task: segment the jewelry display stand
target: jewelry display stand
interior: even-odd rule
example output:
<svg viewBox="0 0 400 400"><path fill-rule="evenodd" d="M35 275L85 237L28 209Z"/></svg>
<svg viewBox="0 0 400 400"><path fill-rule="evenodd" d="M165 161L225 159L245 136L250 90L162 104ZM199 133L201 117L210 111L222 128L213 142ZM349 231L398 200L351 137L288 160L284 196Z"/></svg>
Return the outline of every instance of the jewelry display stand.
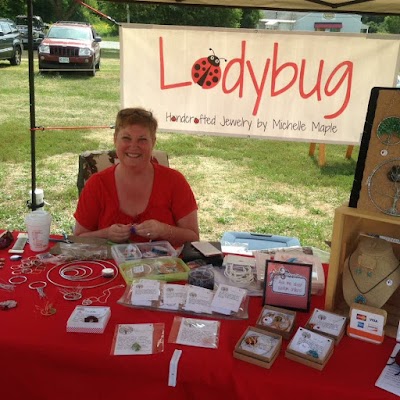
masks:
<svg viewBox="0 0 400 400"><path fill-rule="evenodd" d="M367 211L386 214L395 217L400 217L400 94L400 89L394 88L384 88L374 87L371 92L355 173L354 180L349 202L349 206Z"/></svg>
<svg viewBox="0 0 400 400"><path fill-rule="evenodd" d="M349 307L344 299L342 287L343 280L342 276L345 266L345 261L356 249L359 235L363 233L390 237L399 239L400 227L400 89L392 88L374 87L371 91L354 179L349 201L349 207L343 206L335 210L330 262L326 291L325 306L326 310L349 316ZM386 335L396 338L396 332L400 317L400 289L399 287L382 307L388 314L386 330ZM400 260L400 245L392 243L395 256Z"/></svg>
<svg viewBox="0 0 400 400"><path fill-rule="evenodd" d="M357 240L360 233L372 233L395 238L399 236L400 228L400 218L345 206L341 206L335 210L329 271L326 289L325 305L325 309L345 316L349 316L349 307L344 299L342 287L342 277L346 259L355 251L357 244ZM388 316L385 331L386 335L395 338L400 317L400 288L398 288L388 300L382 308L387 311ZM400 245L392 243L394 253L399 260L400 258Z"/></svg>

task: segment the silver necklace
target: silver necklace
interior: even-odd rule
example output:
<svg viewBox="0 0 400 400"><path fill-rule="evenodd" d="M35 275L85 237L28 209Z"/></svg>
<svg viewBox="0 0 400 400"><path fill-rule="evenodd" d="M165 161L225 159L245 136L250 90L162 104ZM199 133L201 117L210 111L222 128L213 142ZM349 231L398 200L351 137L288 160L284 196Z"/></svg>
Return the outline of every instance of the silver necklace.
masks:
<svg viewBox="0 0 400 400"><path fill-rule="evenodd" d="M125 287L123 286L125 285L121 284L109 288L104 290L103 291L102 295L98 296L99 297L92 296L87 298L82 301L82 305L88 306L95 302L102 304L106 304L107 301L111 294L111 290L116 288Z"/></svg>
<svg viewBox="0 0 400 400"><path fill-rule="evenodd" d="M359 287L353 275L351 268L351 260L354 254L354 251L350 256L348 260L348 267L350 274L350 275L355 286L359 293L356 297L354 301L357 303L365 304L366 303L366 299L364 295L368 294L370 292L378 286L384 281L388 278L400 267L400 263L390 272L388 274L366 291L362 291Z"/></svg>

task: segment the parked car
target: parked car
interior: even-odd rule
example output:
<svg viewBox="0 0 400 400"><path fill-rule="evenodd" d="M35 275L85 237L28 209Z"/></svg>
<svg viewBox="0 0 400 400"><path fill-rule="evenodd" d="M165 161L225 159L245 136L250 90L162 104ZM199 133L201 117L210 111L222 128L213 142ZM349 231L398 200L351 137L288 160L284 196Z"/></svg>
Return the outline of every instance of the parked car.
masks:
<svg viewBox="0 0 400 400"><path fill-rule="evenodd" d="M48 25L44 23L40 16L33 16L32 21L33 48L36 49L41 42L45 36ZM24 15L18 15L16 18L16 25L21 34L22 40L24 47L28 47L28 17Z"/></svg>
<svg viewBox="0 0 400 400"><path fill-rule="evenodd" d="M14 22L9 19L5 18L0 18L0 60L9 60L12 65L20 65L23 46L20 34Z"/></svg>
<svg viewBox="0 0 400 400"><path fill-rule="evenodd" d="M65 21L60 21L52 25L44 38L38 48L38 56L39 70L41 72L54 70L61 71L85 71L94 77L100 66L101 52L100 47L101 38L92 26L88 23Z"/></svg>

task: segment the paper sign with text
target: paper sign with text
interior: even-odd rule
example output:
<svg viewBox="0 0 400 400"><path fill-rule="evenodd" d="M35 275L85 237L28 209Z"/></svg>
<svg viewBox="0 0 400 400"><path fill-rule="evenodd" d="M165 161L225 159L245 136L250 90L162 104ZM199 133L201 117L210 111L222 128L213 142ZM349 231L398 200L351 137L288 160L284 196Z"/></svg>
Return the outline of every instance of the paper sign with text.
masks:
<svg viewBox="0 0 400 400"><path fill-rule="evenodd" d="M396 80L400 43L397 35L356 35L316 32L276 32L242 29L185 27L124 24L121 28L121 97L122 107L140 106L152 110L158 121L160 131L210 134L325 143L358 144L362 133L371 89L376 86L393 87Z"/></svg>

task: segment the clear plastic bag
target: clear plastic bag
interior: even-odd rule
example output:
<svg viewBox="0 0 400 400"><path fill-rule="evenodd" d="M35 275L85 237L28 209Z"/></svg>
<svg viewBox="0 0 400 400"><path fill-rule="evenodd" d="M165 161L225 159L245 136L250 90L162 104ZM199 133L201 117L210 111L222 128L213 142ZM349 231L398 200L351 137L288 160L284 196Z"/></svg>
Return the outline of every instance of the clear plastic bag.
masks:
<svg viewBox="0 0 400 400"><path fill-rule="evenodd" d="M108 259L108 250L106 245L91 244L85 243L60 243L60 247L61 253L65 258L66 261L79 260L103 260Z"/></svg>
<svg viewBox="0 0 400 400"><path fill-rule="evenodd" d="M216 349L218 348L219 338L220 322L218 321L206 320L180 317L176 316L173 322L168 340L169 343L173 343L191 346L202 347Z"/></svg>
<svg viewBox="0 0 400 400"><path fill-rule="evenodd" d="M164 352L164 332L165 328L164 323L147 323L143 324L116 324L111 351L111 355L148 355Z"/></svg>

